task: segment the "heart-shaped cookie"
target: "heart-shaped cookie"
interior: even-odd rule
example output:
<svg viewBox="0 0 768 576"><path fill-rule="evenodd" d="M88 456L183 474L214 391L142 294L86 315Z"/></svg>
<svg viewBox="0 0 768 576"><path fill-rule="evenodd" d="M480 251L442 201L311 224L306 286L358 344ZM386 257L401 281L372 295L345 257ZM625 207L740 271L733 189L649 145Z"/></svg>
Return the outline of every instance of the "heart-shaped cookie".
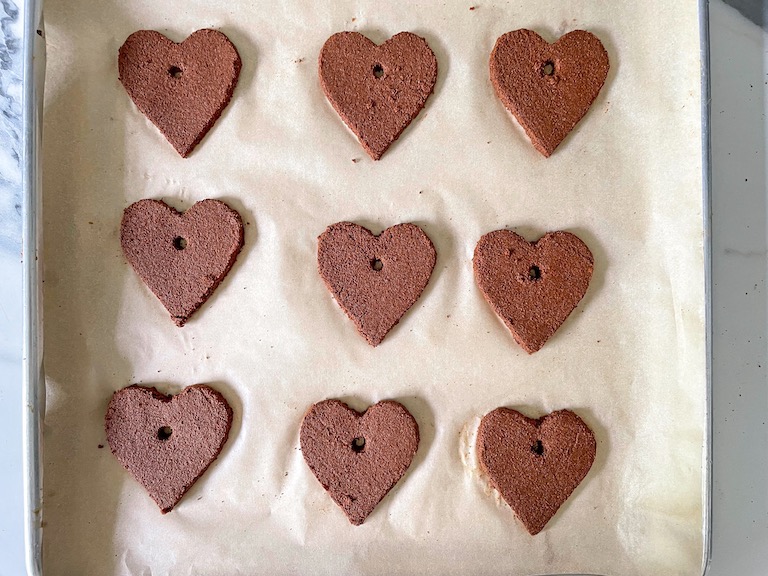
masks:
<svg viewBox="0 0 768 576"><path fill-rule="evenodd" d="M604 84L609 70L608 54L599 39L589 32L578 30L566 34L553 44L549 44L533 31L522 29L504 34L497 40L490 57L490 77L497 94L504 105L516 118L537 150L548 158L587 112Z"/></svg>
<svg viewBox="0 0 768 576"><path fill-rule="evenodd" d="M436 252L428 236L415 224L401 224L388 228L377 237L364 227L348 222L340 222L330 226L318 237L318 270L321 277L341 308L352 319L361 335L373 346L377 346L419 297L426 286L436 262Z"/></svg>
<svg viewBox="0 0 768 576"><path fill-rule="evenodd" d="M478 429L476 448L481 469L486 473L492 485L512 509L531 535L539 533L589 472L596 455L596 442L593 432L576 414L567 410L556 411L538 420L528 418L516 411L506 408L497 408L483 417Z"/></svg>
<svg viewBox="0 0 768 576"><path fill-rule="evenodd" d="M195 32L178 45L157 31L141 30L130 35L119 50L118 63L120 81L138 108L163 134L183 158L187 157L211 128L229 102L238 80L242 62L235 47L224 34L215 30L203 29Z"/></svg>
<svg viewBox="0 0 768 576"><path fill-rule="evenodd" d="M418 114L433 91L437 77L437 59L425 40L411 32L400 32L379 46L357 32L340 32L330 37L325 43L319 55L319 76L322 88L327 98L344 122L354 133L372 159L378 160Z"/></svg>
<svg viewBox="0 0 768 576"><path fill-rule="evenodd" d="M549 233L536 242L530 243L513 231L499 230L484 235L476 245L473 261L475 279L483 295L494 311L508 328L517 342L529 353L537 352L562 324L586 293L593 272L594 262L590 250L578 237L570 233L559 231Z"/></svg>
<svg viewBox="0 0 768 576"><path fill-rule="evenodd" d="M132 385L114 393L105 416L105 428L107 440L112 452L120 462L148 492L164 514L171 510L218 456L228 438L233 416L232 409L220 393L205 385L190 386L174 397L166 396L155 389Z"/></svg>
<svg viewBox="0 0 768 576"><path fill-rule="evenodd" d="M339 400L326 400L313 405L304 416L300 432L300 443L303 457L317 479L343 511L353 525L360 525L408 469L418 448L419 440L418 424L404 406L394 401L382 401L370 407L362 415Z"/></svg>
<svg viewBox="0 0 768 576"><path fill-rule="evenodd" d="M182 214L161 201L145 199L130 205L124 212L121 225L121 245L128 262L167 309L177 326L183 326L189 318L210 296L231 268L243 244L244 231L242 221L238 213L221 201L209 199L199 202Z"/></svg>

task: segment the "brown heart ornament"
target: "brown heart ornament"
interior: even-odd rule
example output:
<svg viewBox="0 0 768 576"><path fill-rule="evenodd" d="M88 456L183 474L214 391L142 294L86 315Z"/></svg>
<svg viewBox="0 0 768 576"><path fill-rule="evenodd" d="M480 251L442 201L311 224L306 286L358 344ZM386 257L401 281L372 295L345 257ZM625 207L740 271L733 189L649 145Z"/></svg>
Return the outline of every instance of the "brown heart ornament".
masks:
<svg viewBox="0 0 768 576"><path fill-rule="evenodd" d="M596 453L596 442L593 432L576 414L567 410L556 411L537 420L530 419L518 412L507 408L497 408L483 417L478 429L476 448L480 465L492 485L512 509L531 535L539 533L585 477L593 464Z"/></svg>
<svg viewBox="0 0 768 576"><path fill-rule="evenodd" d="M329 37L319 53L319 76L322 89L330 103L345 123L353 132L372 159L377 161L419 113L432 93L437 79L437 60L425 39L409 32L398 33L379 46L358 32L341 32Z"/></svg>
<svg viewBox="0 0 768 576"><path fill-rule="evenodd" d="M218 456L228 438L233 416L230 406L220 393L205 385L196 385L188 387L174 397L164 395L155 389L133 385L114 392L105 416L105 428L107 440L112 452L118 460L148 492L164 514L171 510Z"/></svg>
<svg viewBox="0 0 768 576"><path fill-rule="evenodd" d="M563 36L553 44L549 44L534 31L522 29L507 33L498 38L490 57L490 77L498 97L521 125L537 150L546 157L550 156L588 111L604 84L609 70L608 54L599 39L587 31L575 30Z"/></svg>
<svg viewBox="0 0 768 576"><path fill-rule="evenodd" d="M241 68L241 59L235 47L223 33L208 28L195 32L182 42L177 44L158 32L150 30L140 30L130 35L119 50L118 61L120 81L137 107L163 134L182 157L187 157L209 131L231 99Z"/></svg>
<svg viewBox="0 0 768 576"><path fill-rule="evenodd" d="M428 282L436 262L436 252L430 239L418 226L408 223L390 227L377 236L361 226L350 222L340 222L330 226L318 237L318 272L339 305L355 324L358 331L371 346L377 346L420 296Z"/></svg>
<svg viewBox="0 0 768 576"><path fill-rule="evenodd" d="M232 267L243 244L244 232L240 215L223 202L211 199L200 201L182 214L161 201L146 199L130 205L124 212L121 224L121 245L126 258L136 272L167 309L175 323L181 328L189 318L210 296Z"/></svg>
<svg viewBox="0 0 768 576"><path fill-rule="evenodd" d="M300 432L300 444L304 459L319 482L345 514L353 525L360 525L408 469L418 448L419 440L418 425L413 417L400 403L393 401L382 401L370 407L362 415L339 400L326 400L313 405L304 416Z"/></svg>
<svg viewBox="0 0 768 576"><path fill-rule="evenodd" d="M574 234L561 231L548 233L536 242L530 243L513 231L499 230L484 235L476 245L473 261L475 279L485 299L507 327L516 341L530 354L538 351L562 324L579 303L587 291L594 267L593 257L587 246Z"/></svg>

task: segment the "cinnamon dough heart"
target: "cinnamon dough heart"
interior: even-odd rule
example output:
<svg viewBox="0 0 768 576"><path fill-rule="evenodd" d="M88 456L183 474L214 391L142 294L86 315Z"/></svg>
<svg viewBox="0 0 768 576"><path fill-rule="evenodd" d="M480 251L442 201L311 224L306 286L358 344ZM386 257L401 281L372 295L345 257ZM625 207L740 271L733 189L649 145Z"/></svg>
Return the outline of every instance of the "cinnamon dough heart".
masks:
<svg viewBox="0 0 768 576"><path fill-rule="evenodd" d="M485 299L507 327L516 341L530 354L538 351L560 326L585 295L593 272L593 257L586 245L576 235L561 231L549 233L536 242L530 243L510 230L499 230L484 235L476 245L473 261L475 279Z"/></svg>
<svg viewBox="0 0 768 576"><path fill-rule="evenodd" d="M497 40L490 57L490 77L497 94L504 105L516 118L537 150L548 158L587 112L604 84L609 70L608 54L599 39L589 32L578 30L566 34L553 44L549 44L533 31L522 29L504 34Z"/></svg>
<svg viewBox="0 0 768 576"><path fill-rule="evenodd" d="M426 286L436 262L436 252L428 236L415 224L401 224L388 228L377 237L368 230L354 223L340 222L330 226L318 237L318 272L339 305L355 324L360 334L374 347L378 345L419 297Z"/></svg>
<svg viewBox="0 0 768 576"><path fill-rule="evenodd" d="M419 440L418 424L405 407L394 401L382 401L370 407L362 415L339 400L326 400L313 405L305 415L301 424L300 443L303 456L307 464L323 487L341 508L353 525L360 525L408 469L418 448Z"/></svg>
<svg viewBox="0 0 768 576"><path fill-rule="evenodd" d="M120 462L148 492L164 514L171 510L218 456L228 438L233 416L232 409L220 393L205 385L190 386L174 397L164 395L155 389L133 385L114 393L105 416L105 432L112 452Z"/></svg>
<svg viewBox="0 0 768 576"><path fill-rule="evenodd" d="M319 76L322 88L329 101L345 123L355 133L366 152L377 161L418 114L433 91L437 77L437 59L425 40L411 32L400 32L379 46L357 32L340 32L330 37L321 50L319 57Z"/></svg>
<svg viewBox="0 0 768 576"><path fill-rule="evenodd" d="M593 433L577 415L567 410L556 411L538 420L528 418L516 411L506 408L497 408L483 417L478 430L476 448L481 468L487 474L492 485L512 509L531 535L539 533L589 472L596 455L596 441Z"/></svg>
<svg viewBox="0 0 768 576"><path fill-rule="evenodd" d="M128 262L167 309L178 326L183 326L189 318L210 296L231 268L243 244L244 231L242 221L238 213L221 201L209 199L199 202L182 214L161 201L145 199L131 205L124 212L121 225L121 245Z"/></svg>
<svg viewBox="0 0 768 576"><path fill-rule="evenodd" d="M119 50L118 64L120 81L138 108L163 134L183 158L187 157L211 128L229 102L238 80L241 67L240 57L235 47L224 34L215 30L203 29L195 32L178 45L157 31L141 30L130 35Z"/></svg>

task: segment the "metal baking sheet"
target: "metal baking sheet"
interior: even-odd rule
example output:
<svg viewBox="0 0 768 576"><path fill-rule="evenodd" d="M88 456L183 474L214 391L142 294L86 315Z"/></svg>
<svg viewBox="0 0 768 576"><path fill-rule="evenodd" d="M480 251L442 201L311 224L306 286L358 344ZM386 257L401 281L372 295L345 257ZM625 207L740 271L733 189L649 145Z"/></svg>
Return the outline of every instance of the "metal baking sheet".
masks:
<svg viewBox="0 0 768 576"><path fill-rule="evenodd" d="M41 175L39 161L42 97L45 61L43 36L36 31L42 30L41 3L30 0L27 4L27 29L24 42L26 68L25 119L26 132L24 165L25 207L25 229L24 233L25 253L26 326L25 337L25 388L27 408L25 412L25 465L26 473L28 568L30 574L42 574L42 548L45 507L42 498L42 458L41 433L45 411L45 382L42 369L41 279L40 272L41 259L38 259L41 193ZM702 68L702 146L705 245L706 263L706 333L707 339L706 432L705 459L702 477L704 501L702 520L704 551L702 562L705 567L709 554L710 525L711 447L711 412L710 408L711 386L709 379L710 294L709 277L709 187L708 58L707 2L699 3L701 31Z"/></svg>

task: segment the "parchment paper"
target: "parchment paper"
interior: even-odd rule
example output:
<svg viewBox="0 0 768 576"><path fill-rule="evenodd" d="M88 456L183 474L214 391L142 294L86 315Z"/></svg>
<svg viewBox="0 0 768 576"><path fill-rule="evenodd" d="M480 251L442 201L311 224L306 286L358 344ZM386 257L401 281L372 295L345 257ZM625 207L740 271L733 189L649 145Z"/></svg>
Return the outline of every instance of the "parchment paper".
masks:
<svg viewBox="0 0 768 576"><path fill-rule="evenodd" d="M48 401L45 422L45 566L48 575L327 574L529 574L579 572L613 575L692 575L701 573L705 420L705 367L699 35L695 0L478 2L377 1L48 0L45 7L48 54L44 136L45 338ZM194 383L209 383L225 393L237 416L230 439L222 454L174 511L165 517L104 446L103 415L112 392L132 383L152 384L172 394ZM123 208L142 198L162 198L180 210L208 197L224 199L247 220L245 249L213 297L184 329L178 329L121 255L118 234ZM467 443L480 416L503 404L535 417L563 407L576 411L597 434L598 456L589 475L540 535L532 538L478 476ZM177 41L204 26L218 28L232 38L244 64L232 102L198 149L184 161L137 110L117 80L117 49L135 29L157 29ZM361 31L378 43L405 29L424 35L439 59L439 82L425 109L379 163L372 162L326 101L318 85L315 59L325 39L341 29ZM593 30L608 49L612 66L607 83L586 118L549 160L539 156L495 96L488 78L488 55L498 35L524 26L552 41L571 29ZM508 226L532 240L551 230L568 230L582 237L596 257L595 274L585 299L544 349L530 357L519 348L486 304L472 279L471 256L481 234ZM421 428L421 446L408 472L361 527L352 527L306 467L298 447L299 420L312 402L339 397L358 409L387 398L400 400L415 416ZM370 349L332 299L316 272L316 238L329 223L352 219L376 232L399 222L416 222L431 236L439 255L436 270L423 296L378 348Z"/></svg>

